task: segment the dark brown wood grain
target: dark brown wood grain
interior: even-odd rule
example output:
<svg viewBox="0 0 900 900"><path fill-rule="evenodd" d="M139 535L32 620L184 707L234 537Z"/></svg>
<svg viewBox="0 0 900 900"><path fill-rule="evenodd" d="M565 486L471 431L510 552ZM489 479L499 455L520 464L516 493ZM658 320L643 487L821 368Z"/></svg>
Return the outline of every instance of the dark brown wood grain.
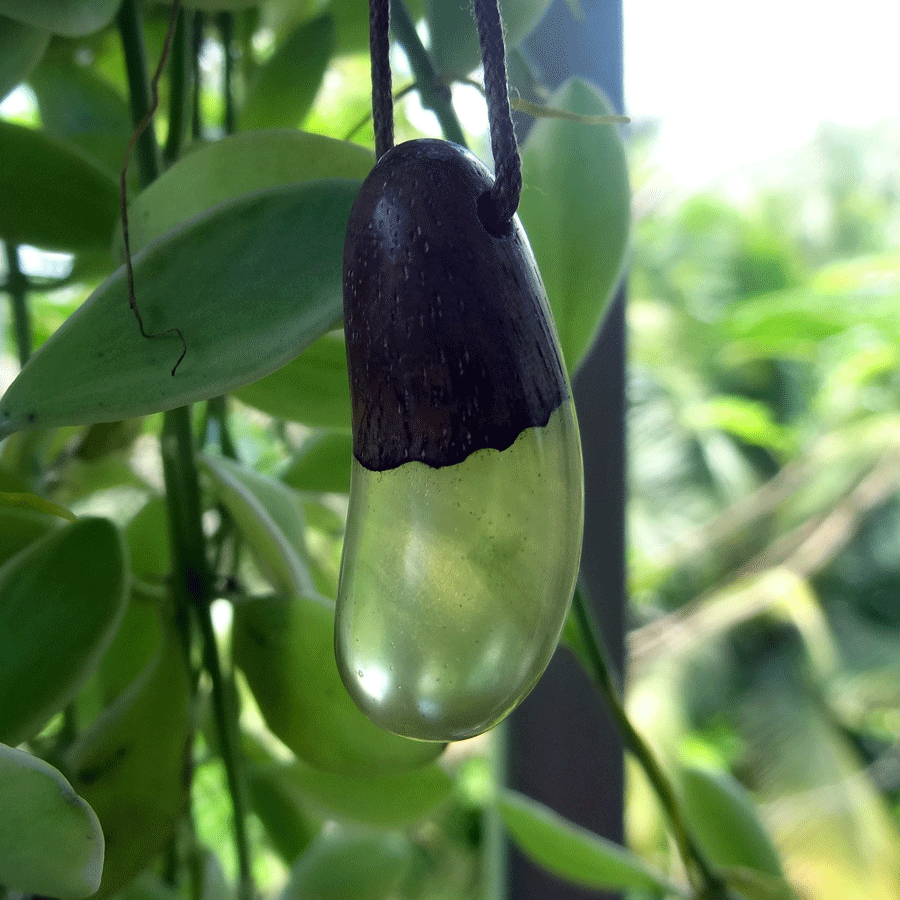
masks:
<svg viewBox="0 0 900 900"><path fill-rule="evenodd" d="M542 282L532 252L517 217L504 235L491 234L479 217L479 201L492 187L492 176L481 162L462 147L445 141L422 139L401 144L385 154L365 180L350 216L344 254L344 309L356 459L369 470L384 471L416 459L433 467L456 464L481 448L507 449L524 429L544 425L569 392Z"/></svg>

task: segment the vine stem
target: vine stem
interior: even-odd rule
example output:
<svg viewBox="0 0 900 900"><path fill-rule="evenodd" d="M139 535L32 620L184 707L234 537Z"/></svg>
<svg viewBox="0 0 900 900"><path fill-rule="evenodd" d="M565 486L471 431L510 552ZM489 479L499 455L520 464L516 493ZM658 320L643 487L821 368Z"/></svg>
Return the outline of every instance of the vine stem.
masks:
<svg viewBox="0 0 900 900"><path fill-rule="evenodd" d="M643 769L669 820L674 838L697 897L703 900L730 900L731 895L724 879L714 869L690 832L682 814L673 788L649 746L634 727L628 716L615 683L605 647L587 604L583 587L579 582L573 601L573 617L576 630L577 645L573 649L585 669L608 704L626 745Z"/></svg>
<svg viewBox="0 0 900 900"><path fill-rule="evenodd" d="M32 346L32 338L31 321L28 306L28 279L22 271L19 256L19 249L16 245L9 243L4 243L7 266L7 277L6 288L10 296L17 348L20 366L24 366L31 354Z"/></svg>
<svg viewBox="0 0 900 900"><path fill-rule="evenodd" d="M391 27L397 41L403 47L414 75L423 106L433 111L438 119L445 138L465 147L466 143L460 122L453 108L451 90L441 79L436 72L429 56L416 31L414 23L403 0L391 0Z"/></svg>
<svg viewBox="0 0 900 900"><path fill-rule="evenodd" d="M250 847L246 828L247 808L243 775L238 754L236 713L230 701L213 628L210 607L212 597L210 572L208 567L190 406L165 412L161 437L161 446L167 510L173 555L173 589L177 619L188 650L190 613L194 615L202 636L203 664L211 679L214 716L234 814L235 841L239 870L239 900L251 900L254 896ZM153 93L147 63L142 21L137 0L124 0L117 16L129 86L133 120L143 122L151 110ZM160 175L160 153L153 130L147 127L138 139L138 160L141 184L145 187Z"/></svg>

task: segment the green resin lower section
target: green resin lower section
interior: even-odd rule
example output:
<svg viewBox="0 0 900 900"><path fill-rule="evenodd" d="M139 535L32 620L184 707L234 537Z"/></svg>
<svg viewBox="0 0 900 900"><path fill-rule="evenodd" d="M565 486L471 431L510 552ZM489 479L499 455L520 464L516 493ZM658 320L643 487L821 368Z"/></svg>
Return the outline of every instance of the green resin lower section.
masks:
<svg viewBox="0 0 900 900"><path fill-rule="evenodd" d="M391 732L422 740L445 741L470 737L491 728L519 703L539 679L555 649L568 612L580 561L583 524L583 468L573 403L566 401L554 411L545 427L526 429L507 450L482 449L459 464L435 469L416 461L384 472L373 472L353 461L350 502L336 613L336 655L341 676L351 695L372 720Z"/></svg>

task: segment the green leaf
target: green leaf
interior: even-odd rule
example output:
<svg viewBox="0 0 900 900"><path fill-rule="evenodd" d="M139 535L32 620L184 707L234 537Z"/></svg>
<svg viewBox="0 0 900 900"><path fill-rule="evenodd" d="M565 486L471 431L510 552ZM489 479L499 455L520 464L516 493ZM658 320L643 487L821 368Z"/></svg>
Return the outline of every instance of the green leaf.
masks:
<svg viewBox="0 0 900 900"><path fill-rule="evenodd" d="M371 775L408 770L426 764L442 752L443 744L413 741L384 731L371 722L356 706L341 681L334 655L334 604L317 597L247 599L234 605L233 656L236 665L241 668L269 729L303 761L324 771L347 775Z"/></svg>
<svg viewBox="0 0 900 900"><path fill-rule="evenodd" d="M572 882L589 888L645 891L657 896L672 894L687 898L687 893L671 883L628 850L567 821L545 806L511 790L504 790L498 800L499 812L514 842L528 857L551 873Z"/></svg>
<svg viewBox="0 0 900 900"><path fill-rule="evenodd" d="M125 535L129 550L132 572L139 577L152 582L162 581L171 572L171 555L165 498L157 496L150 499L134 516L125 528Z"/></svg>
<svg viewBox="0 0 900 900"><path fill-rule="evenodd" d="M476 25L473 14L471 0L426 0L425 7L431 41L431 55L438 72L449 75L465 76L482 64ZM500 7L504 25L506 44L510 47L518 47L537 25L550 4L550 0L501 0Z"/></svg>
<svg viewBox="0 0 900 900"><path fill-rule="evenodd" d="M118 188L112 176L97 163L77 150L42 132L0 120L0 238L15 244L25 243L52 250L72 251L109 246L119 206Z"/></svg>
<svg viewBox="0 0 900 900"><path fill-rule="evenodd" d="M241 401L274 417L335 430L349 430L351 419L349 387L345 344L342 332L324 335L310 346L297 358L265 378L236 390L234 395Z"/></svg>
<svg viewBox="0 0 900 900"><path fill-rule="evenodd" d="M330 0L327 6L327 11L334 18L337 40L337 52L341 54L351 54L369 51L369 12L367 3L362 3L357 0ZM405 0L414 21L422 17L422 0Z"/></svg>
<svg viewBox="0 0 900 900"><path fill-rule="evenodd" d="M352 438L349 433L321 431L309 438L281 477L290 486L301 491L349 493L352 450Z"/></svg>
<svg viewBox="0 0 900 900"><path fill-rule="evenodd" d="M73 37L83 36L98 31L110 22L118 9L121 0L0 0L0 15L6 15L18 21L62 35Z"/></svg>
<svg viewBox="0 0 900 900"><path fill-rule="evenodd" d="M50 31L30 26L0 15L0 100L25 79L44 53L50 38Z"/></svg>
<svg viewBox="0 0 900 900"><path fill-rule="evenodd" d="M374 154L359 145L292 129L271 129L263 131L237 134L207 145L182 158L137 196L129 207L129 227L132 252L136 252L177 225L224 202L264 189L323 179L364 179L374 164ZM121 233L117 237L121 250Z"/></svg>
<svg viewBox="0 0 900 900"><path fill-rule="evenodd" d="M742 867L783 879L783 873L778 854L759 819L751 798L740 784L727 773L688 765L681 773L681 784L683 799L683 811L688 825L700 841L714 863L724 867Z"/></svg>
<svg viewBox="0 0 900 900"><path fill-rule="evenodd" d="M314 840L292 868L279 900L389 900L394 897L404 877L413 865L414 848L408 837L395 833L340 832L336 834L324 832Z"/></svg>
<svg viewBox="0 0 900 900"><path fill-rule="evenodd" d="M96 812L107 841L102 881L96 900L101 900L122 889L155 858L175 833L187 805L190 780L191 704L191 682L180 640L168 629L161 648L139 676L66 752L66 761L73 785Z"/></svg>
<svg viewBox="0 0 900 900"><path fill-rule="evenodd" d="M276 769L252 766L247 766L246 774L250 799L253 811L262 823L272 847L285 863L290 864L296 860L318 832L320 825L307 815L295 789L291 787Z"/></svg>
<svg viewBox="0 0 900 900"><path fill-rule="evenodd" d="M0 401L0 436L27 427L112 421L172 408L221 394L261 377L289 361L315 339L334 326L342 311L342 258L345 226L359 183L346 181L308 183L262 192L215 209L171 233L134 257L137 303L151 338L142 337L129 305L123 268L111 275L31 358ZM173 376L172 372L183 348L174 328L180 329L187 349Z"/></svg>
<svg viewBox="0 0 900 900"><path fill-rule="evenodd" d="M225 458L206 455L199 458L200 465L212 479L215 493L231 515L238 529L249 545L263 572L277 590L287 594L316 592L313 579L304 561L305 552L304 521L299 499L290 488L278 480L268 478Z"/></svg>
<svg viewBox="0 0 900 900"><path fill-rule="evenodd" d="M79 900L94 894L100 883L104 854L104 837L96 815L58 770L28 753L0 744L0 883L10 890L68 900Z"/></svg>
<svg viewBox="0 0 900 900"><path fill-rule="evenodd" d="M285 780L296 789L307 806L324 817L385 828L399 828L413 823L429 815L450 798L453 790L452 779L439 765L431 764L406 772L387 774L365 775L336 774L315 769L298 761L286 768L284 774Z"/></svg>
<svg viewBox="0 0 900 900"><path fill-rule="evenodd" d="M0 665L0 740L15 745L35 735L51 716L71 700L95 668L105 648L109 645L123 612L126 594L126 566L123 540L114 525L107 519L83 518L40 539L0 567Z"/></svg>
<svg viewBox="0 0 900 900"><path fill-rule="evenodd" d="M0 507L11 509L28 509L54 516L72 522L76 521L76 516L70 511L39 496L29 492L16 493L0 492Z"/></svg>
<svg viewBox="0 0 900 900"><path fill-rule="evenodd" d="M298 25L278 44L272 57L257 70L248 91L248 96L239 117L242 129L257 129L295 125L303 121L311 108L321 85L335 44L335 26L331 16L323 15Z"/></svg>
<svg viewBox="0 0 900 900"><path fill-rule="evenodd" d="M68 142L102 164L117 179L133 129L128 103L109 82L88 66L81 65L59 52L46 57L30 76L29 85L34 91L44 131L52 136Z"/></svg>
<svg viewBox="0 0 900 900"><path fill-rule="evenodd" d="M595 339L622 272L628 238L630 217L630 194L624 148L614 125L590 125L567 120L544 118L534 124L522 148L523 187L518 212L528 234L545 285L569 372L575 370ZM585 115L609 115L612 111L606 98L592 85L578 78L569 80L552 95L547 106Z"/></svg>

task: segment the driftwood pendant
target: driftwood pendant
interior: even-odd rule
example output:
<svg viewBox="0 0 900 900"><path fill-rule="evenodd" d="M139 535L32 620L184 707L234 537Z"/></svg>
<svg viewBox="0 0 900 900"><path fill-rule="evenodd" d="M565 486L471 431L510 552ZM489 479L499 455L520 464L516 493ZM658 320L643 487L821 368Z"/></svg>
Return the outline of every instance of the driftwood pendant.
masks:
<svg viewBox="0 0 900 900"><path fill-rule="evenodd" d="M444 741L470 737L495 725L530 692L552 656L567 615L580 559L583 521L583 476L579 436L570 388L539 272L517 216L505 235L490 234L479 217L479 206L493 182L488 171L471 153L452 143L419 139L395 147L380 159L361 189L349 220L344 257L344 310L352 406L354 455L349 509L336 611L336 655L344 683L360 707L384 729L418 739Z"/></svg>

